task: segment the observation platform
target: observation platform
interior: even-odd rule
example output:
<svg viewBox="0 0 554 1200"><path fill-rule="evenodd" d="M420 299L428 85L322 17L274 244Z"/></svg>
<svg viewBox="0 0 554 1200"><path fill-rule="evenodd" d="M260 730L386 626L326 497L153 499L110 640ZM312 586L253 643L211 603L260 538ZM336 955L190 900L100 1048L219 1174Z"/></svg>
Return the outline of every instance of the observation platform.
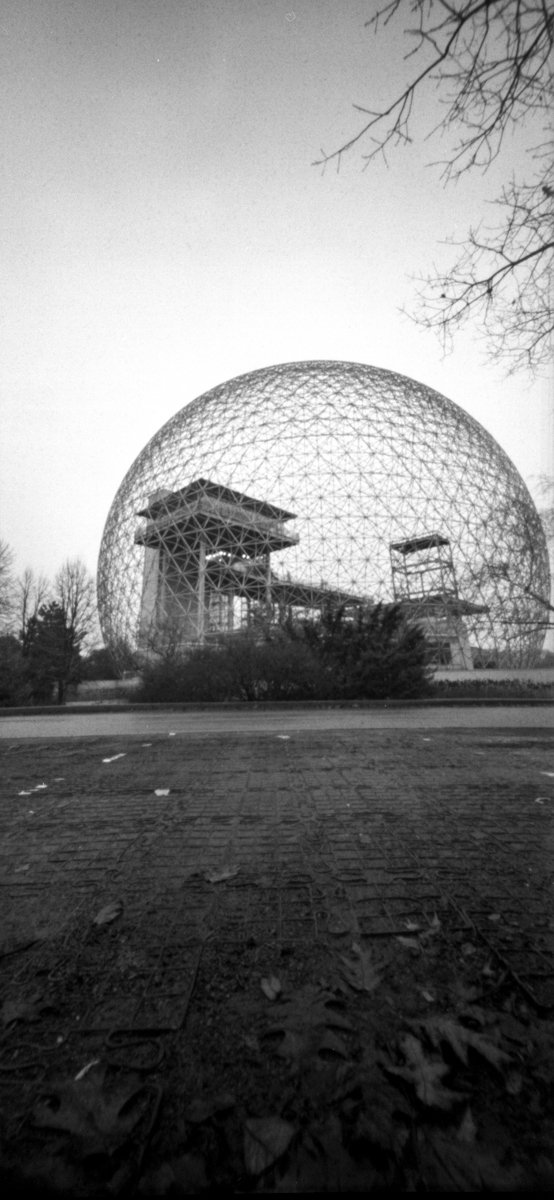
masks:
<svg viewBox="0 0 554 1200"><path fill-rule="evenodd" d="M297 515L282 508L202 478L176 491L157 492L137 515L146 518L147 525L136 530L134 542L155 549L161 541L172 548L177 546L194 548L200 539L205 545L207 551L231 552L239 546L249 556L261 551L268 553L287 548L298 543L298 535L285 528L285 524Z"/></svg>

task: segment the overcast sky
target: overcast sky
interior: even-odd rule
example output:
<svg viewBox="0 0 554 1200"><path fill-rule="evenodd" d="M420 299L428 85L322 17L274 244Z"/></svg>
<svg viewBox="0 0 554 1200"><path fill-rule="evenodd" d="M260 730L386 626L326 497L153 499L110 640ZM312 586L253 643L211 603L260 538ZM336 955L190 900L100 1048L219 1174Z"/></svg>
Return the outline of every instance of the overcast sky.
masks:
<svg viewBox="0 0 554 1200"><path fill-rule="evenodd" d="M310 166L322 146L330 151L358 127L353 105L389 99L404 70L402 41L389 33L377 42L364 23L376 8L374 0L3 0L0 19L3 102L1 384L2 409L0 535L13 546L18 563L52 575L66 557L81 556L94 573L104 524L116 489L140 449L164 422L190 400L226 379L273 363L320 358L358 361L398 371L437 389L475 416L505 449L536 495L535 478L553 471L552 379L504 378L500 366L487 364L478 328L459 339L451 356L443 360L438 342L399 313L414 293L409 277L424 273L446 253L437 242L479 220L506 171L506 158L485 179L469 178L445 192L436 170L425 165L428 148L418 143L363 172L357 151L344 161L339 175ZM426 131L436 118L431 91L417 127ZM521 155L523 138L507 147L515 167Z"/></svg>

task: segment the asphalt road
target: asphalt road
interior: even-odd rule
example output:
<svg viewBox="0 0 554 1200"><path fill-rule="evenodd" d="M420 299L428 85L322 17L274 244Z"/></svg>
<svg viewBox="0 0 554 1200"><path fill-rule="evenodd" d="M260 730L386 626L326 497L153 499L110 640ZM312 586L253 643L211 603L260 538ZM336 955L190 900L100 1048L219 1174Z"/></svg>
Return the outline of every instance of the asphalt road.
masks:
<svg viewBox="0 0 554 1200"><path fill-rule="evenodd" d="M12 740L110 736L187 735L233 733L246 735L330 730L433 729L554 729L554 706L540 705L422 707L402 709L278 709L174 711L63 713L4 717L0 718L0 738Z"/></svg>

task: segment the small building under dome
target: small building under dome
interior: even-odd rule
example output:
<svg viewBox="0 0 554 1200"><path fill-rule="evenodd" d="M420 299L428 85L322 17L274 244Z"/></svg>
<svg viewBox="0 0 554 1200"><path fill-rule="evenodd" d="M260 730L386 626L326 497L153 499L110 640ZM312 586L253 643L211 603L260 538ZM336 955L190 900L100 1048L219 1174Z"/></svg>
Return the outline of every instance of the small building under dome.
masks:
<svg viewBox="0 0 554 1200"><path fill-rule="evenodd" d="M212 636L251 626L253 612L261 610L272 621L289 612L312 614L331 602L348 606L360 604L360 597L332 588L310 586L276 575L271 566L271 553L299 544L299 536L288 527L296 514L209 480L198 479L174 492L165 489L152 493L147 506L136 514L147 522L135 532L135 543L144 547L144 562L137 649L148 656L169 642L177 648L203 643Z"/></svg>
<svg viewBox="0 0 554 1200"><path fill-rule="evenodd" d="M280 576L271 568L271 553L299 544L299 536L289 527L296 514L209 480L199 479L173 492L162 488L150 496L147 506L136 514L146 521L135 532L135 543L144 547L144 562L137 648L146 658L170 647L175 650L203 644L212 637L251 627L254 613L262 613L267 621L275 623L289 613L304 618L321 612L323 608L332 604L353 611L369 598L324 586L315 587ZM459 597L449 540L436 533L390 544L394 600L400 603L409 622L417 624L426 635L436 663L458 669L472 669L472 656L463 616L485 609Z"/></svg>

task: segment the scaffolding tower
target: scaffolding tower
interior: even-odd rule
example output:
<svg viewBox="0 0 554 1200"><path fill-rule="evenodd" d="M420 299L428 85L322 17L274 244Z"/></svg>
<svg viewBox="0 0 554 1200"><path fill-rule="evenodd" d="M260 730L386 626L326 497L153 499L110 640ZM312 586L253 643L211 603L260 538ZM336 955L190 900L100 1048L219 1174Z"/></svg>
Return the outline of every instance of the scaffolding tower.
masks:
<svg viewBox="0 0 554 1200"><path fill-rule="evenodd" d="M389 543L394 600L399 603L410 621L419 625L426 636L432 652L432 660L435 665L455 669L473 669L473 660L464 618L471 614L487 612L487 607L462 599L459 594L450 540L439 533L434 532Z"/></svg>

